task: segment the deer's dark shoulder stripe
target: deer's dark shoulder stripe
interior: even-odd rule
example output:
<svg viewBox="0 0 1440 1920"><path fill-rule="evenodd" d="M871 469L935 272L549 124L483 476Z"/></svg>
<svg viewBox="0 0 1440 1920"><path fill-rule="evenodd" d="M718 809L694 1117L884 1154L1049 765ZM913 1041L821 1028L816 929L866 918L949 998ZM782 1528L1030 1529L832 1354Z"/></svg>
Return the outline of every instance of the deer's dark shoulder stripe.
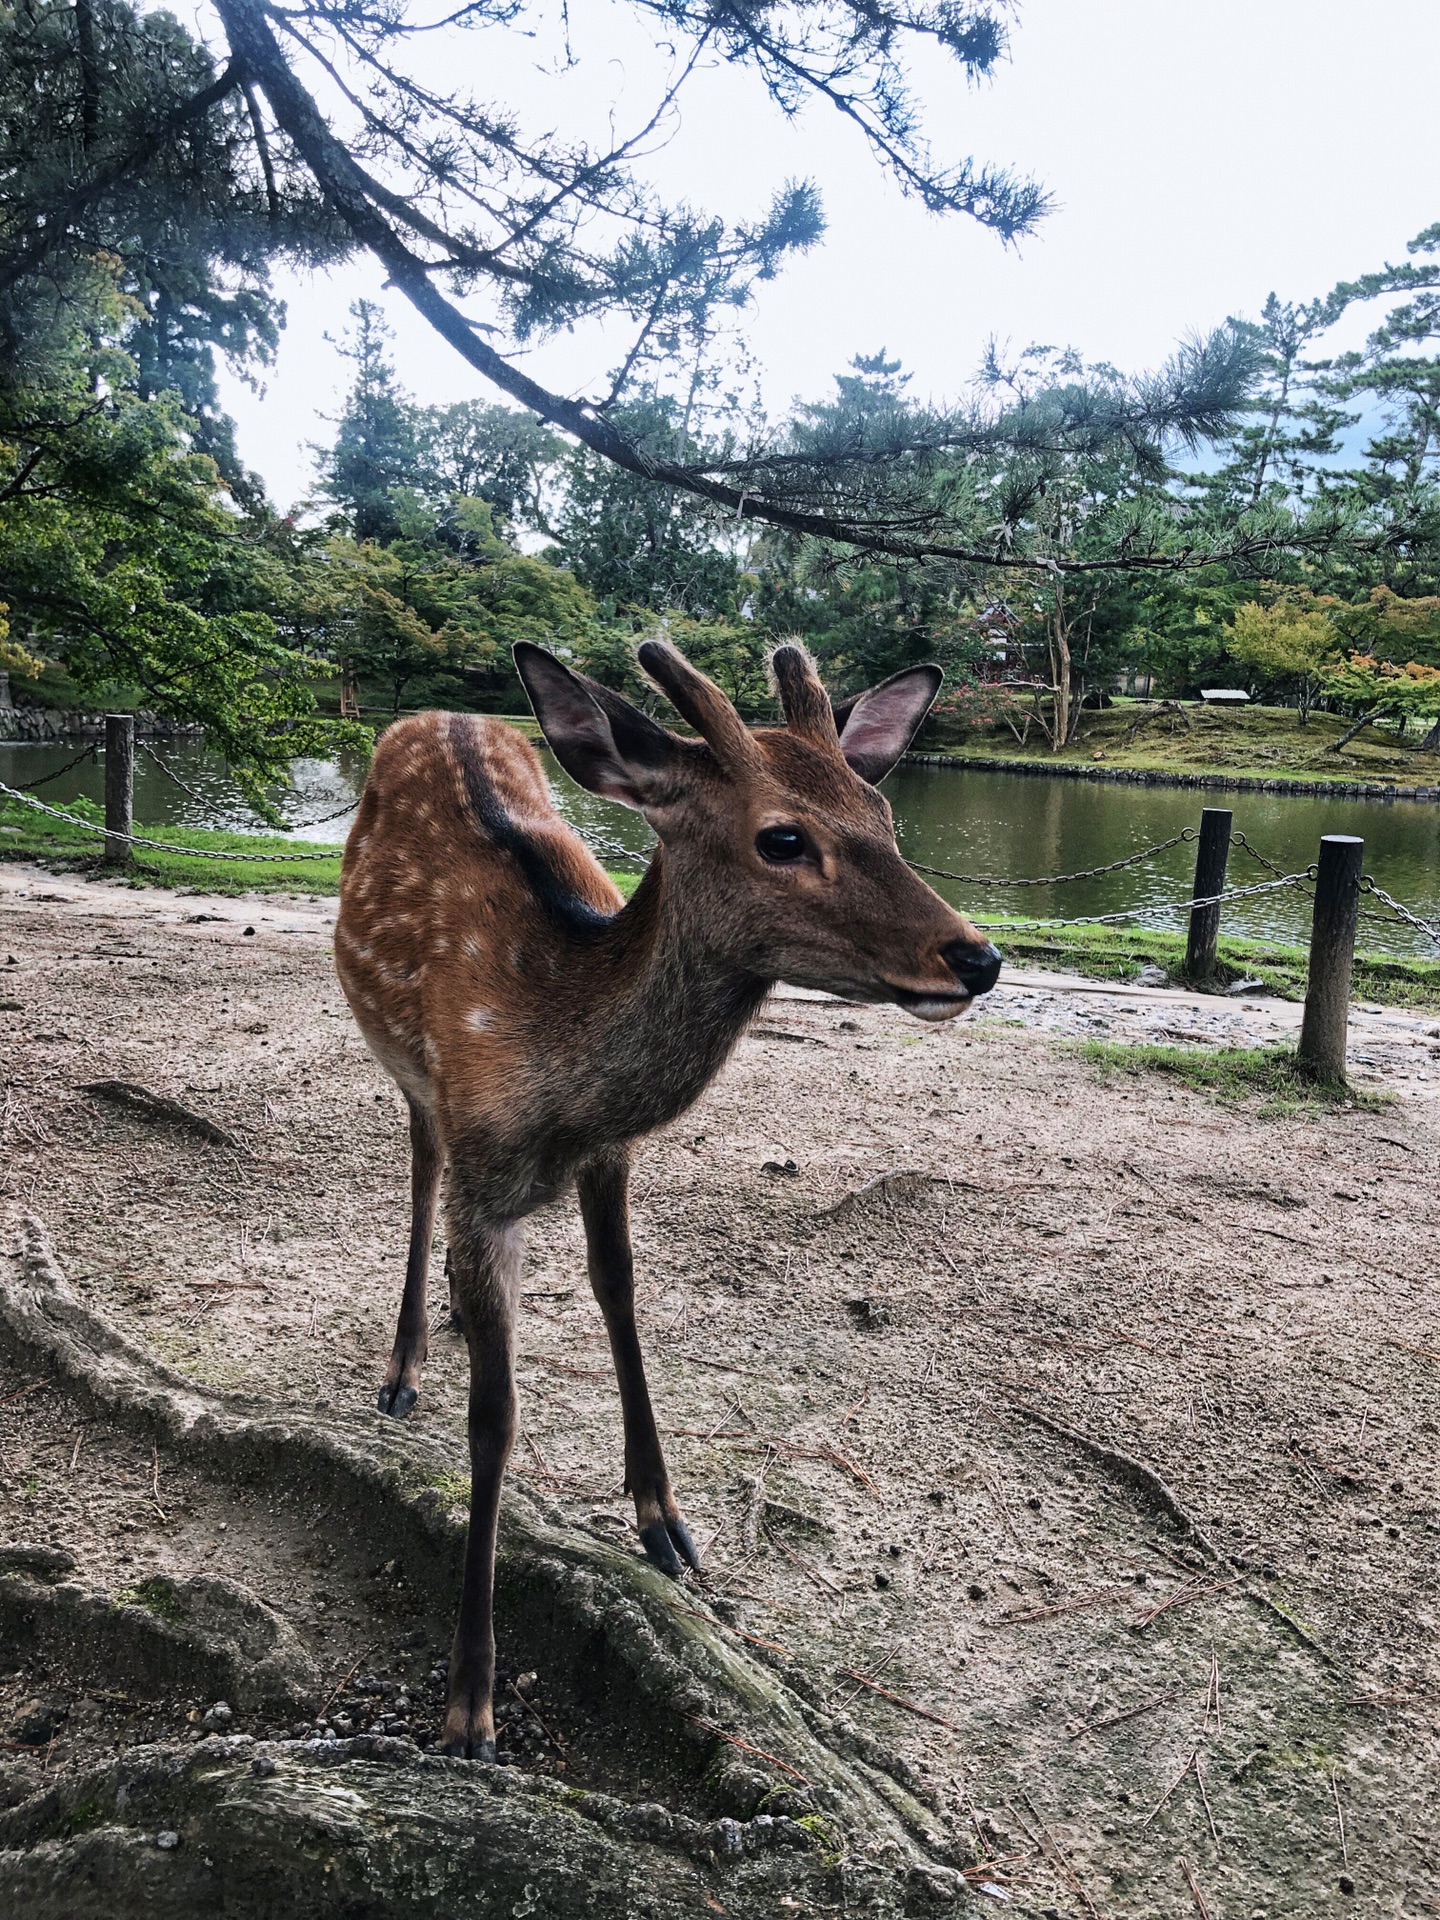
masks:
<svg viewBox="0 0 1440 1920"><path fill-rule="evenodd" d="M470 807L491 842L513 858L530 888L553 925L576 938L595 937L608 925L612 917L586 901L552 863L549 853L539 840L520 827L507 810L486 770L475 729L452 720L449 735L450 746L460 766Z"/></svg>

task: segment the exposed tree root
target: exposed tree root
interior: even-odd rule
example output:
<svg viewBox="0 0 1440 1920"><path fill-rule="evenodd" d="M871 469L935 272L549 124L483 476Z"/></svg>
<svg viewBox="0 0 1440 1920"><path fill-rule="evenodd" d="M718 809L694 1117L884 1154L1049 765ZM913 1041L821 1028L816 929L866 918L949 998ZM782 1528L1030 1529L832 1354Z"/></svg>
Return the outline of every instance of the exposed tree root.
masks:
<svg viewBox="0 0 1440 1920"><path fill-rule="evenodd" d="M957 1897L961 1877L945 1862L933 1813L888 1771L863 1734L786 1685L790 1665L778 1648L765 1664L711 1618L700 1595L679 1591L637 1556L569 1528L535 1496L517 1487L507 1495L498 1569L498 1607L528 1651L554 1671L579 1675L653 1797L640 1805L503 1769L424 1756L406 1739L252 1743L239 1738L132 1751L113 1767L59 1783L0 1814L0 1906L37 1917L223 1914L245 1920L264 1914L494 1916L651 1916L694 1915L711 1883L730 1915L773 1914L782 1891L801 1893L804 1904L857 1903L882 1916ZM93 1417L177 1451L198 1473L232 1485L284 1486L405 1565L411 1586L451 1604L458 1591L465 1521L451 1503L455 1460L444 1442L363 1417L345 1421L199 1387L143 1352L69 1288L37 1220L15 1211L0 1277L0 1347L87 1406ZM282 1696L308 1676L285 1658L283 1622L223 1620L225 1596L175 1583L174 1611L211 1607L204 1620L155 1618L131 1596L86 1593L60 1563L32 1566L23 1557L0 1571L5 1606L36 1620L50 1607L94 1636L138 1635L177 1663L235 1655L256 1673L270 1657ZM244 1677L208 1668L206 1689L240 1695ZM178 1833L178 1847L156 1853L155 1833Z"/></svg>
<svg viewBox="0 0 1440 1920"><path fill-rule="evenodd" d="M1161 1476L1142 1462L1050 1417L1037 1409L1012 1403L1011 1411L1024 1420L1066 1440L1143 1493L1180 1528L1188 1533L1202 1552L1217 1562L1223 1557L1200 1525Z"/></svg>

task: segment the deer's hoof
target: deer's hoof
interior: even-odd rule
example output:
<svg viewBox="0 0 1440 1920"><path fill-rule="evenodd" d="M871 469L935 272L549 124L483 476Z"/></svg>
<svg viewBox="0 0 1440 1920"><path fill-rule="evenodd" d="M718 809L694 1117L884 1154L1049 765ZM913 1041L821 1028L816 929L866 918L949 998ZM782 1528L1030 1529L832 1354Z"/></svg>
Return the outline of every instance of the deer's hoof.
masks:
<svg viewBox="0 0 1440 1920"><path fill-rule="evenodd" d="M482 1706L477 1695L468 1697L463 1690L458 1699L453 1697L447 1710L438 1745L441 1752L449 1756L496 1764L497 1753L492 1714L487 1699Z"/></svg>
<svg viewBox="0 0 1440 1920"><path fill-rule="evenodd" d="M468 1759L490 1764L497 1764L496 1739L492 1736L483 1736L473 1739L458 1734L454 1739L442 1740L439 1749L442 1754L452 1757Z"/></svg>
<svg viewBox="0 0 1440 1920"><path fill-rule="evenodd" d="M377 1400L378 1411L397 1419L405 1418L419 1401L419 1390L415 1387L387 1381L380 1389Z"/></svg>
<svg viewBox="0 0 1440 1920"><path fill-rule="evenodd" d="M700 1567L699 1555L682 1519L677 1516L674 1520L658 1520L642 1528L640 1536L645 1554L658 1568L672 1578L680 1578L685 1570L682 1561L698 1572Z"/></svg>

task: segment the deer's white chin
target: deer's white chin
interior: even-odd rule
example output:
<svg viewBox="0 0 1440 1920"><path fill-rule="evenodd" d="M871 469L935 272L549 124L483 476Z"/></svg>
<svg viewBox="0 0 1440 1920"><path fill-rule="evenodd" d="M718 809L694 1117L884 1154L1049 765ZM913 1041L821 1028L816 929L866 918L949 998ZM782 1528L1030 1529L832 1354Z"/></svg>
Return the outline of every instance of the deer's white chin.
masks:
<svg viewBox="0 0 1440 1920"><path fill-rule="evenodd" d="M930 995L897 988L893 989L895 1002L902 1010L923 1021L937 1023L955 1018L971 1006L974 997L963 993Z"/></svg>

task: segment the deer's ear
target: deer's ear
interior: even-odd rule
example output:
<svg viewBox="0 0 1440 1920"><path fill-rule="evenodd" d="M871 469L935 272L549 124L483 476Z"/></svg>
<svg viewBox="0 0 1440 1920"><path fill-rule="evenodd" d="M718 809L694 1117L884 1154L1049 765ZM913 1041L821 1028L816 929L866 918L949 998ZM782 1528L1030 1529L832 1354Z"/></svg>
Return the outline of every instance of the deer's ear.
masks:
<svg viewBox="0 0 1440 1920"><path fill-rule="evenodd" d="M570 669L546 650L522 641L513 648L514 662L547 743L566 772L587 790L640 810L656 803L680 751L680 742L627 701Z"/></svg>
<svg viewBox="0 0 1440 1920"><path fill-rule="evenodd" d="M904 753L937 696L943 677L942 669L933 663L905 669L835 709L842 754L855 772L873 786L883 780Z"/></svg>

